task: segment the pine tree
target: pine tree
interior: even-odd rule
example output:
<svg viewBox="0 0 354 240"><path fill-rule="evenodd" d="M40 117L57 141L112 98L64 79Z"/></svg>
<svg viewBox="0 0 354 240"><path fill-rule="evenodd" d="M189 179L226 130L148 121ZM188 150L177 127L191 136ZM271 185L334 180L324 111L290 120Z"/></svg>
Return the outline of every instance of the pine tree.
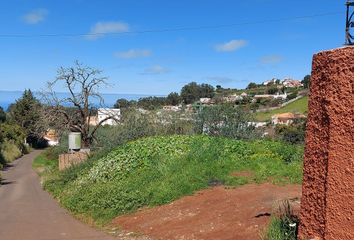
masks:
<svg viewBox="0 0 354 240"><path fill-rule="evenodd" d="M12 122L14 122L26 130L26 134L29 139L35 139L39 135L38 130L38 122L41 118L40 115L40 111L41 105L38 99L35 98L31 90L25 90L21 98L17 100L15 104L10 107L10 118Z"/></svg>

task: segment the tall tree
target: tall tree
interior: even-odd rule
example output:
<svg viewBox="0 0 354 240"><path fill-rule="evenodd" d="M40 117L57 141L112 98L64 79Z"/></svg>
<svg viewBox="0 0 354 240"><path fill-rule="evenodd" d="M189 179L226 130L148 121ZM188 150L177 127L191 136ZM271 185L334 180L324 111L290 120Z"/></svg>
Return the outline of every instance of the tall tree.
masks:
<svg viewBox="0 0 354 240"><path fill-rule="evenodd" d="M209 98L210 98L214 97L215 93L215 90L213 86L212 85L203 83L199 86L200 90L200 97Z"/></svg>
<svg viewBox="0 0 354 240"><path fill-rule="evenodd" d="M257 84L253 82L250 82L247 87L247 89L250 89L257 88Z"/></svg>
<svg viewBox="0 0 354 240"><path fill-rule="evenodd" d="M205 97L211 98L215 95L215 91L214 87L208 84L202 84L200 85L195 82L191 82L183 87L181 91L181 97L184 103L187 104L193 103L201 98L207 98Z"/></svg>
<svg viewBox="0 0 354 240"><path fill-rule="evenodd" d="M311 75L306 75L302 81L301 81L304 86L304 88L308 89L310 85Z"/></svg>
<svg viewBox="0 0 354 240"><path fill-rule="evenodd" d="M127 108L131 105L129 101L127 99L121 98L119 99L118 99L114 105L114 108L119 108L124 109L122 108Z"/></svg>
<svg viewBox="0 0 354 240"><path fill-rule="evenodd" d="M7 121L6 120L6 114L2 107L0 107L0 123Z"/></svg>
<svg viewBox="0 0 354 240"><path fill-rule="evenodd" d="M49 124L60 129L65 129L81 133L83 143L84 147L89 147L95 138L95 133L102 124L109 119L117 119L113 112L105 118L98 122L96 126L91 126L89 123L92 116L97 110L93 100L96 99L102 107L105 102L99 90L99 89L107 84L107 77L101 76L102 71L91 67L85 66L76 61L73 67L60 67L57 72L57 76L55 80L51 82L48 82L47 91L43 92L43 96L47 104L46 110L44 114L45 118L49 120ZM68 92L68 97L59 99L53 88L57 85L63 86ZM64 106L71 106L69 108Z"/></svg>
<svg viewBox="0 0 354 240"><path fill-rule="evenodd" d="M33 143L37 141L43 131L42 125L40 124L41 120L40 113L41 115L41 110L42 106L38 99L34 97L33 92L29 89L25 90L21 98L17 100L15 104L12 104L9 109L10 115L10 119L17 124L26 130L26 134L29 142Z"/></svg>
<svg viewBox="0 0 354 240"><path fill-rule="evenodd" d="M181 100L181 99L178 93L174 92L172 92L167 96L166 100L167 104L175 106L179 104Z"/></svg>

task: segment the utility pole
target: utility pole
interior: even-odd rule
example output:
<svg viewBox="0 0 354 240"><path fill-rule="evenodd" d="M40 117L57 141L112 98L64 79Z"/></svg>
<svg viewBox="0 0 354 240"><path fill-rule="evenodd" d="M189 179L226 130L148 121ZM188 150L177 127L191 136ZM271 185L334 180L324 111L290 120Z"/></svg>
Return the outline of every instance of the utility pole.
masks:
<svg viewBox="0 0 354 240"><path fill-rule="evenodd" d="M346 26L345 41L345 45L354 45L354 37L351 33L351 29L354 28L354 2L349 0L347 0L346 5L347 9L346 16Z"/></svg>

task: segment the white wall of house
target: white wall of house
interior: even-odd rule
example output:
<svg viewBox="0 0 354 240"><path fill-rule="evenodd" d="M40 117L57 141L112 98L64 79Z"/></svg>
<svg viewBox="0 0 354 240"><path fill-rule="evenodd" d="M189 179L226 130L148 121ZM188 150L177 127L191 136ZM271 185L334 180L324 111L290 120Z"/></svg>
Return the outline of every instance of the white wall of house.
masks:
<svg viewBox="0 0 354 240"><path fill-rule="evenodd" d="M120 109L103 108L99 108L97 114L98 122L100 122L108 117L114 117L105 121L104 121L102 125L109 125L114 126L112 125L117 125L121 118L121 113Z"/></svg>

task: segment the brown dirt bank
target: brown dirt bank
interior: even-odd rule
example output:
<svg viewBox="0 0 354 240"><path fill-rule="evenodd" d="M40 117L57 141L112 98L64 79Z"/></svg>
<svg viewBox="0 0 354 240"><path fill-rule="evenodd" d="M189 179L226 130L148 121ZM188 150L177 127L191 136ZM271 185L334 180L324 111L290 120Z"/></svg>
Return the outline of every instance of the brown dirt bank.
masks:
<svg viewBox="0 0 354 240"><path fill-rule="evenodd" d="M301 198L301 185L276 186L268 183L260 185L251 184L232 189L227 189L221 186L201 191L191 196L184 197L170 204L150 209L145 209L133 214L116 218L112 223L120 226L125 230L137 232L148 235L156 239L178 239L189 240L193 239L204 240L233 240L237 239L244 240L254 240L260 238L260 234L269 221L272 208L277 200Z"/></svg>

